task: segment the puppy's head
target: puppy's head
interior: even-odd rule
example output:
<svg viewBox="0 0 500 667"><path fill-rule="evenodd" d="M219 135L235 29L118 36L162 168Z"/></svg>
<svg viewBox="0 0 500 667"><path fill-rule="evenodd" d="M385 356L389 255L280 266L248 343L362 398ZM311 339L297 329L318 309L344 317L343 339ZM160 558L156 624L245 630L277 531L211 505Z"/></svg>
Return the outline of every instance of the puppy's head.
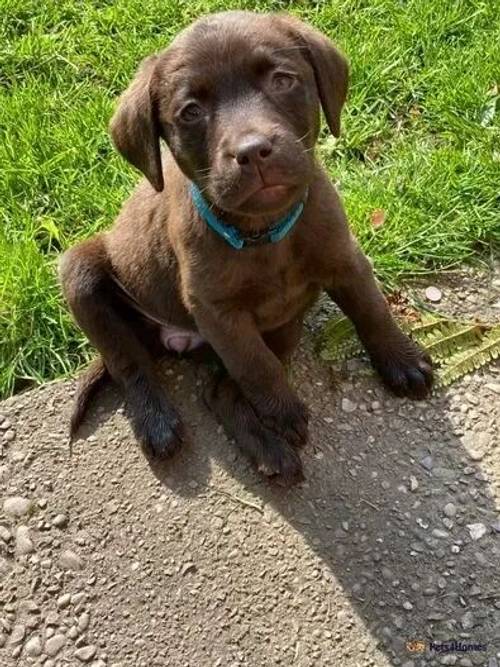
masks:
<svg viewBox="0 0 500 667"><path fill-rule="evenodd" d="M196 183L208 199L223 210L246 215L271 214L285 209L301 196L313 173L313 151L319 129L319 110L321 105L331 132L338 137L340 130L340 114L346 95L348 74L346 61L326 37L294 18L284 15L263 15L246 12L228 12L203 18L179 35L167 50L144 61L134 80L122 97L111 123L111 132L117 149L134 165L144 173L156 190L161 191L164 185L161 165L160 138L165 140L178 164L187 177Z"/></svg>

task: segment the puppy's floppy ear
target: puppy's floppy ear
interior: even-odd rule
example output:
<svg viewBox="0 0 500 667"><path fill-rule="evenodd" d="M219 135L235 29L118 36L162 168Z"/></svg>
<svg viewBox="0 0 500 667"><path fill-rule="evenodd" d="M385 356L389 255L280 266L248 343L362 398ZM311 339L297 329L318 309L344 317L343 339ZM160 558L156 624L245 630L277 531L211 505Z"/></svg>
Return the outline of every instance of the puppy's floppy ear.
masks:
<svg viewBox="0 0 500 667"><path fill-rule="evenodd" d="M326 36L291 15L279 15L280 20L289 34L291 33L295 40L304 47L304 55L313 68L321 105L331 132L337 138L340 134L340 119L341 111L347 95L348 81L348 63L344 56Z"/></svg>
<svg viewBox="0 0 500 667"><path fill-rule="evenodd" d="M162 191L164 187L164 181L162 171L160 147L160 129L156 109L154 72L158 59L155 55L144 60L130 85L120 98L118 106L110 124L110 131L115 145L118 150L128 161L142 172L157 191Z"/></svg>

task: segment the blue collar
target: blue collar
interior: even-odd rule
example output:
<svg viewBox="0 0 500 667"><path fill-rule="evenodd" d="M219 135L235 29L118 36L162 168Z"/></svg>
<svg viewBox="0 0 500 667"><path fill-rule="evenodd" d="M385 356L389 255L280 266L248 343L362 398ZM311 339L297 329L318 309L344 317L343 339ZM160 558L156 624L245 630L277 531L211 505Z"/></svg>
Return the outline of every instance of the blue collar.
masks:
<svg viewBox="0 0 500 667"><path fill-rule="evenodd" d="M304 209L304 203L307 198L307 189L304 198L304 200L296 204L288 213L288 214L266 229L258 232L250 236L243 237L238 229L231 225L225 223L212 212L210 204L206 201L198 187L193 183L191 183L191 193L194 204L198 212L208 226L234 248L239 250L248 247L270 243L276 243L283 239L292 229L300 217Z"/></svg>

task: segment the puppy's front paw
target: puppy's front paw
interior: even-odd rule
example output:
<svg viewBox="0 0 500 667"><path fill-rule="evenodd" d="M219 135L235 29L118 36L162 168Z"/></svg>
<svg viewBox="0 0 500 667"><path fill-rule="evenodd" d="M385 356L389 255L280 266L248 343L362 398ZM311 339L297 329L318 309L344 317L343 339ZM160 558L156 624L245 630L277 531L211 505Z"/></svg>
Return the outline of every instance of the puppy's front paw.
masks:
<svg viewBox="0 0 500 667"><path fill-rule="evenodd" d="M433 382L433 372L431 359L422 349L402 333L401 339L396 343L388 344L384 351L372 355L372 362L385 384L398 396L405 396L415 399L423 399L430 394Z"/></svg>
<svg viewBox="0 0 500 667"><path fill-rule="evenodd" d="M136 388L132 391L127 392L127 410L129 414L132 427L137 438L149 454L163 458L168 458L174 455L181 445L184 437L184 431L182 422L177 412L168 402L158 389L142 383L142 391Z"/></svg>
<svg viewBox="0 0 500 667"><path fill-rule="evenodd" d="M301 447L306 444L308 437L308 427L309 415L308 410L304 403L292 394L285 396L272 395L268 396L264 395L258 397L251 401L256 411L265 427L294 447Z"/></svg>
<svg viewBox="0 0 500 667"><path fill-rule="evenodd" d="M262 474L283 486L290 486L304 480L301 460L298 451L295 447L290 446L289 442L272 430L266 427L254 407L241 391L234 381L226 377L221 383L215 385L205 395L205 402L215 413L219 421L223 424L228 435L233 438L240 449L253 463Z"/></svg>

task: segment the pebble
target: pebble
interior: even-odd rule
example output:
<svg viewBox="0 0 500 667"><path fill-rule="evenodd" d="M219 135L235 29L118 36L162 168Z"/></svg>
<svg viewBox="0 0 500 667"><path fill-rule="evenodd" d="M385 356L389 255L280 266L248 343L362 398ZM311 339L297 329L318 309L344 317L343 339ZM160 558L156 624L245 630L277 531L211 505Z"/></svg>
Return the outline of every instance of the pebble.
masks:
<svg viewBox="0 0 500 667"><path fill-rule="evenodd" d="M187 562L182 566L181 573L183 575L185 575L189 573L194 573L197 569L195 564L191 562Z"/></svg>
<svg viewBox="0 0 500 667"><path fill-rule="evenodd" d="M414 492L415 491L418 489L419 485L418 481L415 476L410 476L409 481L409 485L410 491Z"/></svg>
<svg viewBox="0 0 500 667"><path fill-rule="evenodd" d="M16 530L16 536L15 540L16 548L16 552L21 555L25 555L33 552L35 548L30 536L30 529L26 526L19 526Z"/></svg>
<svg viewBox="0 0 500 667"><path fill-rule="evenodd" d="M461 624L463 629L465 630L469 630L474 627L475 621L472 611L468 611L462 616L461 620Z"/></svg>
<svg viewBox="0 0 500 667"><path fill-rule="evenodd" d="M69 605L71 601L71 594L67 593L62 595L57 599L57 606L59 609L63 609L69 606Z"/></svg>
<svg viewBox="0 0 500 667"><path fill-rule="evenodd" d="M13 628L10 638L10 644L19 644L23 641L26 631L24 625L20 624L16 624Z"/></svg>
<svg viewBox="0 0 500 667"><path fill-rule="evenodd" d="M48 639L45 644L45 652L48 656L53 657L62 649L66 642L66 637L58 632Z"/></svg>
<svg viewBox="0 0 500 667"><path fill-rule="evenodd" d="M454 517L456 515L457 509L456 507L452 502L448 503L444 506L443 511L446 516L450 518Z"/></svg>
<svg viewBox="0 0 500 667"><path fill-rule="evenodd" d="M457 662L458 658L457 656L452 654L448 654L448 655L443 656L440 661L440 664L445 665L455 665Z"/></svg>
<svg viewBox="0 0 500 667"><path fill-rule="evenodd" d="M42 644L41 639L39 635L33 635L26 643L24 649L27 655L32 657L36 657L40 655L42 651Z"/></svg>
<svg viewBox="0 0 500 667"><path fill-rule="evenodd" d="M68 522L68 518L66 514L57 514L52 521L52 525L58 528L63 528L67 526Z"/></svg>
<svg viewBox="0 0 500 667"><path fill-rule="evenodd" d="M7 543L11 540L12 536L9 530L4 526L0 525L0 539Z"/></svg>
<svg viewBox="0 0 500 667"><path fill-rule="evenodd" d="M12 442L15 438L16 436L15 431L11 430L8 430L4 432L3 436L3 440L6 442Z"/></svg>
<svg viewBox="0 0 500 667"><path fill-rule="evenodd" d="M421 460L420 463L423 468L429 471L431 471L433 467L433 460L432 456L428 455Z"/></svg>
<svg viewBox="0 0 500 667"><path fill-rule="evenodd" d="M90 620L90 616L88 612L83 612L78 619L78 627L81 631L85 631L89 626Z"/></svg>
<svg viewBox="0 0 500 667"><path fill-rule="evenodd" d="M483 453L477 450L472 449L468 451L468 455L471 460L476 461L480 461L483 459L484 455Z"/></svg>
<svg viewBox="0 0 500 667"><path fill-rule="evenodd" d="M15 517L21 517L27 514L30 510L32 506L31 500L27 498L19 496L13 496L5 499L3 505L3 510L5 514Z"/></svg>
<svg viewBox="0 0 500 667"><path fill-rule="evenodd" d="M447 531L440 529L433 529L432 531L432 535L437 538L440 539L446 539L449 537L449 533Z"/></svg>
<svg viewBox="0 0 500 667"><path fill-rule="evenodd" d="M344 397L342 400L341 406L343 411L349 413L350 413L354 412L357 408L357 404L352 401L348 398Z"/></svg>
<svg viewBox="0 0 500 667"><path fill-rule="evenodd" d="M59 560L59 563L64 569L76 571L83 569L83 562L81 558L74 551L70 550L66 550L61 553Z"/></svg>
<svg viewBox="0 0 500 667"><path fill-rule="evenodd" d="M426 298L430 301L434 303L441 301L442 297L442 293L440 289L434 286L430 286L426 288L425 293Z"/></svg>
<svg viewBox="0 0 500 667"><path fill-rule="evenodd" d="M487 527L482 523L475 523L473 524L468 524L467 527L471 536L472 540L477 541L487 533Z"/></svg>
<svg viewBox="0 0 500 667"><path fill-rule="evenodd" d="M82 662L89 662L94 656L98 648L94 645L89 645L80 648L76 650L74 654L76 658Z"/></svg>
<svg viewBox="0 0 500 667"><path fill-rule="evenodd" d="M413 605L412 603L408 601L404 601L402 605L405 610L410 611L413 609Z"/></svg>

